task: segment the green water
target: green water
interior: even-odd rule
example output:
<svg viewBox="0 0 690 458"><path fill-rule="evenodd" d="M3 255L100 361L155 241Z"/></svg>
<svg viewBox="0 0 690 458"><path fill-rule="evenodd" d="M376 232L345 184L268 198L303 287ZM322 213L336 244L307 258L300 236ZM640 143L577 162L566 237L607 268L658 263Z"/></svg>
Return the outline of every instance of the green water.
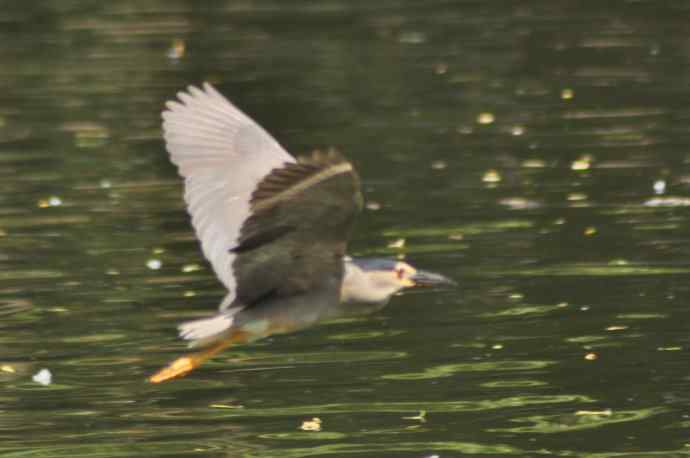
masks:
<svg viewBox="0 0 690 458"><path fill-rule="evenodd" d="M2 2L0 38L0 457L534 457L681 457L690 455L690 374L689 370L690 236L690 43L686 37L690 6L683 2L467 1L188 1L106 2ZM359 170L368 207L359 219L349 251L359 255L404 255L411 264L455 278L458 289L416 290L394 298L387 308L373 316L337 322L229 350L181 381L153 386L144 379L185 349L175 335L176 323L214 309L224 293L199 250L183 206L180 182L160 139L160 110L176 91L207 79L267 128L293 154L334 145L352 159ZM53 372L52 385L42 386L31 379L43 367ZM314 417L321 419L319 432L299 428Z"/></svg>

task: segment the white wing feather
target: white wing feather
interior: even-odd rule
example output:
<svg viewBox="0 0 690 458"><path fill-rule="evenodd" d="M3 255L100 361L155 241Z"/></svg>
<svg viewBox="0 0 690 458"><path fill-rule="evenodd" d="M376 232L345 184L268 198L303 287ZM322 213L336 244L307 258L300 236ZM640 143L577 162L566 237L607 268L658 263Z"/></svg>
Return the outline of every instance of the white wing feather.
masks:
<svg viewBox="0 0 690 458"><path fill-rule="evenodd" d="M262 128L233 105L209 84L204 82L203 90L193 86L188 87L187 92L178 93L179 101L169 101L162 115L165 142L172 161L178 168L185 181L185 200L204 254L229 292L223 303L230 305L234 297L236 286L232 263L235 257L230 250L236 246L241 227L250 214L250 198L257 184L274 168L295 160ZM221 319L213 324L224 324Z"/></svg>

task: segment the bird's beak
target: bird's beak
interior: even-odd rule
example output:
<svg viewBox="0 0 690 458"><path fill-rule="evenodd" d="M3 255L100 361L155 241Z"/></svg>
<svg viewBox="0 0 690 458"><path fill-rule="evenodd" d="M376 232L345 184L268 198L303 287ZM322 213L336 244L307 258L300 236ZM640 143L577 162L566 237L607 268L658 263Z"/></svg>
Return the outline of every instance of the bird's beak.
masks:
<svg viewBox="0 0 690 458"><path fill-rule="evenodd" d="M456 282L442 275L436 273L425 271L417 270L410 278L414 282L414 286L438 286L442 285L453 286L457 286Z"/></svg>

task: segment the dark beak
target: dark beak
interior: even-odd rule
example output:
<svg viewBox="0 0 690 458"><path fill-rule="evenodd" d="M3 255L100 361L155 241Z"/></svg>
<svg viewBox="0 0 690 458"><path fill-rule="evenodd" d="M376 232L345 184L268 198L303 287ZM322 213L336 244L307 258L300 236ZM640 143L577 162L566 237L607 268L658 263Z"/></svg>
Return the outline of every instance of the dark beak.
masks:
<svg viewBox="0 0 690 458"><path fill-rule="evenodd" d="M425 271L418 270L410 279L415 283L415 286L439 286L443 285L450 286L457 286L456 282L442 275L436 273Z"/></svg>

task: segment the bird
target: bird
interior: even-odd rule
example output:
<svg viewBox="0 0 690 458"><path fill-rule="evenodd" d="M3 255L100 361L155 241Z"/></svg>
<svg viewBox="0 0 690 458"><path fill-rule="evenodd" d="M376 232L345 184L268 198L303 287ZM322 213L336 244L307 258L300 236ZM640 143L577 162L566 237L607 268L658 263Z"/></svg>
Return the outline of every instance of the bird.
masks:
<svg viewBox="0 0 690 458"><path fill-rule="evenodd" d="M348 316L372 313L382 308L396 292L416 286L456 284L441 274L419 270L402 260L352 257L346 254L347 243L354 220L363 207L360 179L351 162L334 149L293 157L265 130L206 82L200 87L192 85L177 93L177 100L168 101L162 115L164 141L171 160L184 180L184 200L203 253L227 291L215 314L179 324L179 335L194 351L176 359L148 378L150 383L160 383L186 375L210 358L232 345L249 343L271 335L294 332L321 322Z"/></svg>

